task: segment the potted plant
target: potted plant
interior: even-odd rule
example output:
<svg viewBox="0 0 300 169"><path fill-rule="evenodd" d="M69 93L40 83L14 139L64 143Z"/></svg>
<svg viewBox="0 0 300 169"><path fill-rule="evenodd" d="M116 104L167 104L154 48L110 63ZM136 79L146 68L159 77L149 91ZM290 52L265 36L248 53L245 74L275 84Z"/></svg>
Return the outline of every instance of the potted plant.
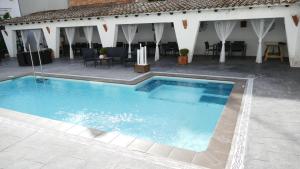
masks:
<svg viewBox="0 0 300 169"><path fill-rule="evenodd" d="M101 48L100 50L100 54L99 58L102 59L106 57L107 53L107 48Z"/></svg>
<svg viewBox="0 0 300 169"><path fill-rule="evenodd" d="M184 65L188 64L188 56L189 50L185 48L184 49L180 49L179 54L180 52L180 56L178 58L178 64Z"/></svg>

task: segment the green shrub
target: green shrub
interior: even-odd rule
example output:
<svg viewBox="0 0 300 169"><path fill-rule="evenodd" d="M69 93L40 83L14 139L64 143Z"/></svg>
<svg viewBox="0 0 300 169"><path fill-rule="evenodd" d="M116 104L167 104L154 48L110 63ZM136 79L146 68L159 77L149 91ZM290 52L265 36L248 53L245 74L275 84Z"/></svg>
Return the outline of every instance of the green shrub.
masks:
<svg viewBox="0 0 300 169"><path fill-rule="evenodd" d="M185 48L184 49L180 49L180 51L179 51L181 56L187 56L189 52L189 50Z"/></svg>
<svg viewBox="0 0 300 169"><path fill-rule="evenodd" d="M3 16L3 18L4 20L9 19L12 17L10 15L7 11Z"/></svg>
<svg viewBox="0 0 300 169"><path fill-rule="evenodd" d="M106 55L107 53L107 48L101 48L100 51L101 56L102 55Z"/></svg>

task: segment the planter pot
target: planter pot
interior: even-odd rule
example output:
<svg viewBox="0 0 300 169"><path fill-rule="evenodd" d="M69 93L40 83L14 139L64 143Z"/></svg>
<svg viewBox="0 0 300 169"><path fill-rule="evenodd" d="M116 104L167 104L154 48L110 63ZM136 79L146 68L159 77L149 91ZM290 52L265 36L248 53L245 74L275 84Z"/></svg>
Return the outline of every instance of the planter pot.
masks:
<svg viewBox="0 0 300 169"><path fill-rule="evenodd" d="M103 59L107 56L106 55L102 55L102 53L99 57L99 59Z"/></svg>
<svg viewBox="0 0 300 169"><path fill-rule="evenodd" d="M145 73L150 71L150 65L139 65L135 64L134 69L135 72L140 73Z"/></svg>
<svg viewBox="0 0 300 169"><path fill-rule="evenodd" d="M183 65L187 65L188 63L188 56L179 56L178 59L178 64Z"/></svg>

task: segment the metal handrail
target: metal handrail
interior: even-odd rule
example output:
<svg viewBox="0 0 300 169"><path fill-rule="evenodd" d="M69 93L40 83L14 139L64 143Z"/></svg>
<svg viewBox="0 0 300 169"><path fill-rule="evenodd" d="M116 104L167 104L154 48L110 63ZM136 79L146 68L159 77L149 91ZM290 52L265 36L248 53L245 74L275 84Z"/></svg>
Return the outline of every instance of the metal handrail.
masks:
<svg viewBox="0 0 300 169"><path fill-rule="evenodd" d="M30 44L28 44L30 56L31 58L32 67L34 76L36 79L35 69L33 59L31 48Z"/></svg>

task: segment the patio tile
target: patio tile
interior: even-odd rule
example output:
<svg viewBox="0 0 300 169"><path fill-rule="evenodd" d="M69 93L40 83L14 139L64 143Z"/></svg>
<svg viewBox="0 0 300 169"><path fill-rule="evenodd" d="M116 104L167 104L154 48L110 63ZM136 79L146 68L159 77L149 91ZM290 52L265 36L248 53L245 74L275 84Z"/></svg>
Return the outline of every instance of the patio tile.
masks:
<svg viewBox="0 0 300 169"><path fill-rule="evenodd" d="M1 151L14 144L21 140L22 140L22 138L15 136L7 134L0 134L0 151Z"/></svg>
<svg viewBox="0 0 300 169"><path fill-rule="evenodd" d="M232 129L231 131L226 129L221 128L217 128L214 133L213 138L214 138L223 142L227 143L231 143L232 141L233 136L234 134L234 130Z"/></svg>
<svg viewBox="0 0 300 169"><path fill-rule="evenodd" d="M28 160L24 159L20 159L22 160L18 160L11 164L6 167L5 169L40 169L44 164Z"/></svg>
<svg viewBox="0 0 300 169"><path fill-rule="evenodd" d="M192 161L193 164L207 167L211 167L220 162L216 159L212 157L208 156L206 152L199 152L201 153L196 153Z"/></svg>
<svg viewBox="0 0 300 169"><path fill-rule="evenodd" d="M48 163L43 166L43 169L78 169L83 167L85 162L86 161L76 158L74 158L66 156L60 156L52 160Z"/></svg>
<svg viewBox="0 0 300 169"><path fill-rule="evenodd" d="M76 125L74 125L74 126L67 130L66 129L66 133L75 135L79 135L79 133L85 130L87 130L87 128L82 126Z"/></svg>
<svg viewBox="0 0 300 169"><path fill-rule="evenodd" d="M231 147L231 143L227 143L220 140L218 140L215 138L211 138L207 151L215 151L223 153L229 152Z"/></svg>
<svg viewBox="0 0 300 169"><path fill-rule="evenodd" d="M172 150L174 148L169 146L168 146L155 143L156 144L153 144L147 152L147 153L160 156L164 157L168 157L168 156Z"/></svg>
<svg viewBox="0 0 300 169"><path fill-rule="evenodd" d="M131 143L133 142L135 138L133 137L121 134L119 135L110 142L112 143L110 144L119 146L123 147L126 147Z"/></svg>
<svg viewBox="0 0 300 169"><path fill-rule="evenodd" d="M59 125L53 127L53 129L61 131L65 131L73 127L75 125L70 123L61 122L60 124L59 122Z"/></svg>
<svg viewBox="0 0 300 169"><path fill-rule="evenodd" d="M135 139L128 147L129 149L142 152L146 152L154 143L152 142L140 139Z"/></svg>
<svg viewBox="0 0 300 169"><path fill-rule="evenodd" d="M80 132L79 135L80 136L87 138L95 138L105 133L105 132L95 129L91 128L87 128L87 129Z"/></svg>
<svg viewBox="0 0 300 169"><path fill-rule="evenodd" d="M168 157L173 159L176 160L177 160L190 163L190 161L191 163L193 159L195 154L196 154L195 152L187 150L176 148L174 148L171 152Z"/></svg>
<svg viewBox="0 0 300 169"><path fill-rule="evenodd" d="M223 65L216 64L214 61L204 62L200 61L196 64L195 61L187 66L183 67L176 66L176 63L165 62L162 60L157 64L152 66L153 70L158 71L218 75L246 77L250 74L254 74L258 77L255 81L254 99L253 100L249 133L250 138L247 145L251 151L247 152L245 158L246 161L245 168L250 169L281 168L297 168L299 165L299 152L297 148L291 147L286 149L285 145L297 146L300 136L297 132L299 129L299 125L292 125L292 122L299 122L298 114L291 116L291 114L297 112L299 105L299 78L297 78L300 72L296 69L290 69L288 65L280 63L270 62L255 66L254 61L245 60L236 62L232 60ZM81 63L75 64L69 64L69 62L61 62L57 59L53 64L45 66L45 72L60 73L70 72L70 74L76 74L85 76L89 75L101 77L108 77L130 79L137 75L132 73L132 68L125 69L117 66L112 69L105 69L90 67L84 69ZM6 164L18 161L23 154L17 147L14 152L1 151L0 156L0 168L6 168ZM13 64L8 65L2 64L0 67L0 76L5 77L13 74L17 74L26 70L31 71L31 68L25 68L16 66L16 60L12 60ZM192 162L196 164L200 161L208 162L213 167L223 166L223 163L218 163L216 159L210 154L205 158L202 159L198 152ZM21 127L18 123L9 123L10 127L15 127L22 132L12 131L15 134L24 136L24 126ZM94 155L96 161L99 157L97 155L102 154L107 157L106 153L101 152L102 148L100 147ZM53 134L54 139L49 139L41 144L48 146L49 142L54 142L58 136ZM72 141L65 139L58 144L68 146ZM29 123L30 119L24 117L24 122ZM63 130L69 129L72 125L66 125ZM228 107L237 110L237 106L233 105ZM98 168L103 163L98 163L94 168ZM272 152L261 156L261 152ZM118 159L116 155L109 159ZM32 141L27 143L36 146ZM20 122L22 118L16 118ZM258 139L265 137L270 139ZM4 113L3 117L8 117L4 115L9 113ZM32 118L32 123L36 122ZM165 167L156 167L160 169ZM234 100L229 102L235 103ZM258 157L263 159L257 160ZM225 126L229 128L233 126ZM66 137L62 135L58 137ZM45 152L45 156L49 155ZM283 122L286 125L282 126ZM240 96L233 96L237 98Z"/></svg>
<svg viewBox="0 0 300 169"><path fill-rule="evenodd" d="M117 132L106 132L108 133L104 133L100 135L95 138L96 140L104 143L109 143L121 133Z"/></svg>

